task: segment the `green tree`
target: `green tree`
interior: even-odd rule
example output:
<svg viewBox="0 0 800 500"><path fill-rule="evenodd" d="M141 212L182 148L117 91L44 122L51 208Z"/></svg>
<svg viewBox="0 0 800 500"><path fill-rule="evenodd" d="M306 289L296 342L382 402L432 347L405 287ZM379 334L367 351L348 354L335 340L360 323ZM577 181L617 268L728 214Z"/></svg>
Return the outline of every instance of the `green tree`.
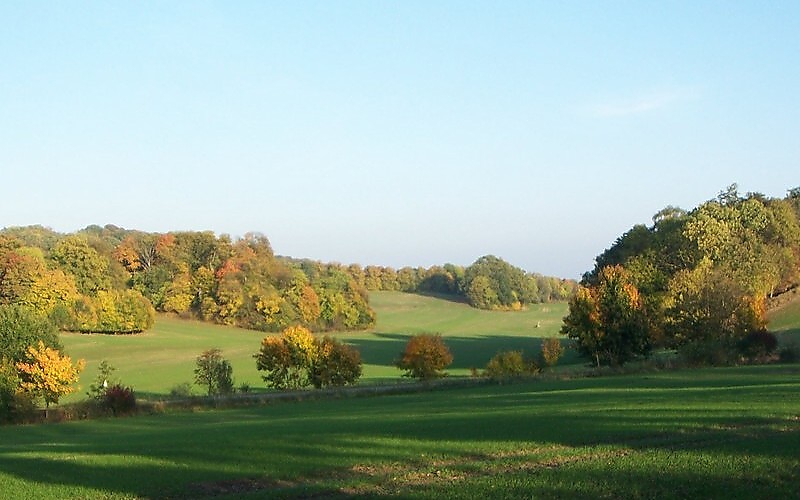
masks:
<svg viewBox="0 0 800 500"><path fill-rule="evenodd" d="M527 304L535 302L538 298L536 280L534 276L529 276L522 270L511 265L499 258L489 255L480 258L464 271L464 286L468 299L473 306L484 309L518 309Z"/></svg>
<svg viewBox="0 0 800 500"><path fill-rule="evenodd" d="M0 305L0 359L4 358L12 362L20 361L26 358L28 347L37 345L41 341L45 346L55 349L61 349L57 330L47 316L30 308L17 305Z"/></svg>
<svg viewBox="0 0 800 500"><path fill-rule="evenodd" d="M78 235L69 235L59 241L52 250L50 256L62 270L74 277L79 292L90 296L101 290L109 290L111 286L111 279L109 273L109 263L107 259L99 254L95 249L90 246L86 238Z"/></svg>
<svg viewBox="0 0 800 500"><path fill-rule="evenodd" d="M196 366L194 371L196 383L206 387L208 396L212 396L222 394L228 394L233 392L233 369L229 361L223 357L220 349L215 348L204 351L201 355L196 358Z"/></svg>
<svg viewBox="0 0 800 500"><path fill-rule="evenodd" d="M672 301L667 311L667 325L675 344L692 362L699 363L723 364L731 362L738 353L738 345L749 333L762 330L765 326L765 312L763 298L748 294L747 290L723 268L715 267L709 258L705 258L697 268L678 273L671 283Z"/></svg>

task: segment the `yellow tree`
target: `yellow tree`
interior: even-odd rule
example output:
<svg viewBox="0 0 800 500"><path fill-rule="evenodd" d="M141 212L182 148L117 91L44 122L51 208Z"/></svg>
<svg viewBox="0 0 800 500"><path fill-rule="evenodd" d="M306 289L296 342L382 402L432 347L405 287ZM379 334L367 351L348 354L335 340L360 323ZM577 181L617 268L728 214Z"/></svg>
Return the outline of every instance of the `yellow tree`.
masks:
<svg viewBox="0 0 800 500"><path fill-rule="evenodd" d="M57 350L46 346L40 340L37 347L32 346L28 348L28 354L29 362L18 362L16 366L22 377L21 389L35 396L44 398L46 409L52 403L58 403L59 398L75 391L74 385L85 365L84 359L78 360L74 366L70 357L62 354Z"/></svg>

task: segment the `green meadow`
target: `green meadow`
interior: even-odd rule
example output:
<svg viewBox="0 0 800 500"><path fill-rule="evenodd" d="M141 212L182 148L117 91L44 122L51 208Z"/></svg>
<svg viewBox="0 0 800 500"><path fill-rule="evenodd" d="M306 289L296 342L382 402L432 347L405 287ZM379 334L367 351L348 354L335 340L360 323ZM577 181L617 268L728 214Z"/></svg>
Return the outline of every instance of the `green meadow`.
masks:
<svg viewBox="0 0 800 500"><path fill-rule="evenodd" d="M796 498L800 464L800 365L770 365L655 372L644 374L558 380L547 377L524 382L443 389L423 387L416 393L364 397L348 392L301 401L277 401L225 409L174 409L158 414L54 424L0 427L0 498L105 499L164 498L524 498ZM398 382L401 373L391 365L412 333L441 332L454 354L453 377L468 376L471 367L482 367L498 350L519 349L534 354L540 338L557 335L566 304L539 305L514 313L479 311L457 302L384 291L370 296L380 319L374 331L337 334L360 349L365 362L365 384ZM118 368L117 375L145 398L161 398L178 383L191 381L195 358L204 348L219 347L232 362L236 379L265 391L252 358L264 334L162 316L153 330L136 336L63 335L68 354L88 360L83 384L87 385L103 358ZM800 305L790 304L771 314L772 329L786 338L799 333ZM564 363L583 366L572 354Z"/></svg>
<svg viewBox="0 0 800 500"><path fill-rule="evenodd" d="M454 355L454 363L448 371L452 376L468 376L471 368L483 368L492 356L501 350L522 350L533 356L538 351L538 338L558 335L561 321L567 310L564 303L533 305L528 310L516 312L485 311L471 308L467 304L418 295L395 292L376 292L371 295L371 303L377 313L378 320L375 330L334 334L359 349L364 363L363 383L380 383L397 381L403 373L392 364L402 351L410 335L423 332L441 333ZM88 388L101 360L106 360L117 369L115 375L136 390L140 397L157 398L168 394L172 388L181 383L192 382L195 359L202 351L211 348L219 348L232 364L237 385L245 382L255 389L264 387L252 356L259 348L264 333L161 316L154 328L141 334L115 336L105 335L63 334L62 339L67 353L75 359L82 358L87 362L81 385ZM74 401L83 397L85 390L69 397L65 401ZM574 357L568 357L565 362L574 361Z"/></svg>
<svg viewBox="0 0 800 500"><path fill-rule="evenodd" d="M566 380L545 380L377 397L324 399L246 407L42 425L0 427L0 498L349 498L386 496L419 498L794 498L800 473L800 366L771 365Z"/></svg>

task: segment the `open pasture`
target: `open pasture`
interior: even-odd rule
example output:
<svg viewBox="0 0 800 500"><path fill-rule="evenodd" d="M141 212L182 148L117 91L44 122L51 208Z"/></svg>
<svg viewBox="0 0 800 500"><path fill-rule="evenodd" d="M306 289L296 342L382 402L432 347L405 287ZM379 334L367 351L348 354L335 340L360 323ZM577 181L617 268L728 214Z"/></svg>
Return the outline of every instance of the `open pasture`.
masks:
<svg viewBox="0 0 800 500"><path fill-rule="evenodd" d="M363 383L397 380L402 372L392 365L403 349L410 335L422 332L441 333L454 355L454 363L448 371L453 376L468 375L472 367L481 368L500 350L523 350L533 355L538 347L536 338L558 335L562 317L566 314L566 303L536 305L525 311L515 312L480 311L462 303L398 292L376 292L371 295L371 302L377 313L378 322L375 329L365 332L335 333L338 337L360 349L364 363ZM264 387L252 356L258 349L264 333L160 316L152 330L136 335L123 336L63 334L62 339L68 354L74 358L83 358L88 362L80 384L86 389L96 374L98 364L104 359L117 369L116 375L143 397L157 397L165 395L178 384L192 381L195 359L204 349L221 348L224 356L232 362L236 384L247 383L254 388ZM72 401L83 397L83 391L65 400Z"/></svg>
<svg viewBox="0 0 800 500"><path fill-rule="evenodd" d="M291 498L300 497L341 498L388 496L421 498L796 498L800 469L800 368L775 365L558 381L544 381L379 397L330 399L223 410L16 427L0 427L0 498Z"/></svg>

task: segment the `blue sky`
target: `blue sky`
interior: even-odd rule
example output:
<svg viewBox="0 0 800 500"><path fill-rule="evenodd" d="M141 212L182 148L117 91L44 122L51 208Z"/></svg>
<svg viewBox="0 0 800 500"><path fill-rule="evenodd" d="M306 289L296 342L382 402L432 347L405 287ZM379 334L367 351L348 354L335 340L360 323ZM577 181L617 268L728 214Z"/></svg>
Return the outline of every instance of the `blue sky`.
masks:
<svg viewBox="0 0 800 500"><path fill-rule="evenodd" d="M800 98L800 2L602 2L469 1L259 2L0 2L0 76L0 226L40 224L65 232L104 223L149 231L208 230L237 236L253 230L265 233L279 254L347 263L424 266L449 262L467 265L482 255L495 254L529 271L576 278L622 233L669 204L691 209L736 181L742 192L754 191L778 198L800 183Z"/></svg>

